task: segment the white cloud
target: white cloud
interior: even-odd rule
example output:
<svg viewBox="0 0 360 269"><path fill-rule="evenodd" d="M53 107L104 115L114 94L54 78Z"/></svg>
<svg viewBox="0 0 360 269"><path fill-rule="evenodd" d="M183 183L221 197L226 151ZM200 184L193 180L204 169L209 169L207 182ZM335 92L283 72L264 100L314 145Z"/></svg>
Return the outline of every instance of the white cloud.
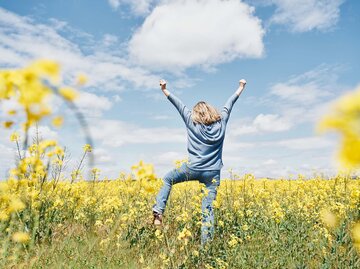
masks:
<svg viewBox="0 0 360 269"><path fill-rule="evenodd" d="M160 127L146 128L136 125L120 121L112 120L99 120L95 126L91 126L91 134L96 140L100 141L102 145L116 147L120 147L126 144L146 144L169 143L178 143L176 142L186 143L186 135L185 128L178 129L174 129L165 127Z"/></svg>
<svg viewBox="0 0 360 269"><path fill-rule="evenodd" d="M1 100L0 113L0 119L2 119L2 118L10 120L10 118L8 114L9 111L14 110L19 111L23 108L22 107L15 99L16 98L11 98L9 99ZM13 117L14 116L10 117L13 118Z"/></svg>
<svg viewBox="0 0 360 269"><path fill-rule="evenodd" d="M151 7L153 3L158 2L157 0L108 0L109 3L111 7L115 10L117 10L118 9L120 5L129 5L132 11L135 15L143 15L149 12Z"/></svg>
<svg viewBox="0 0 360 269"><path fill-rule="evenodd" d="M262 39L264 34L260 19L253 15L254 9L246 4L236 0L223 1L219 0L200 0L196 1L184 0L176 0L163 3L155 7L151 13L145 20L142 26L135 33L129 43L129 54L138 64L155 67L159 69L171 68L176 70L194 66L210 67L217 64L231 61L237 58L257 58L263 55L264 47Z"/></svg>
<svg viewBox="0 0 360 269"><path fill-rule="evenodd" d="M176 160L180 160L188 158L187 157L187 153L181 152L170 151L168 152L164 152L156 156L153 161L154 161L155 166L162 166L173 167Z"/></svg>
<svg viewBox="0 0 360 269"><path fill-rule="evenodd" d="M304 32L314 30L318 30L322 31L327 30L332 27L338 22L340 11L340 6L346 0L304 0L300 1L294 0L270 0L266 2L277 5L276 6L275 14L270 18L272 23L288 25L293 32Z"/></svg>
<svg viewBox="0 0 360 269"><path fill-rule="evenodd" d="M112 97L115 103L121 102L122 100L122 99L119 95L116 95L112 96Z"/></svg>
<svg viewBox="0 0 360 269"><path fill-rule="evenodd" d="M224 150L225 154L229 153L238 152L244 149L253 148L256 146L255 143L249 142L239 142L233 137L229 135L224 144Z"/></svg>
<svg viewBox="0 0 360 269"><path fill-rule="evenodd" d="M37 131L35 126L30 127L29 131L28 132L28 136L30 140L30 142L37 137L37 133L38 133L39 139L42 140L48 140L46 139L54 140L58 140L58 133L47 126L40 126L42 125L38 126L38 130Z"/></svg>
<svg viewBox="0 0 360 269"><path fill-rule="evenodd" d="M338 73L341 68L340 66L331 66L321 65L316 68L303 74L291 77L287 82L283 82L277 83L271 86L271 94L276 96L286 101L287 102L291 102L307 106L316 103L334 95L334 90L338 88L337 81L338 77Z"/></svg>
<svg viewBox="0 0 360 269"><path fill-rule="evenodd" d="M93 152L96 165L112 164L115 162L113 158L110 153L111 151L107 149L101 148L95 148Z"/></svg>
<svg viewBox="0 0 360 269"><path fill-rule="evenodd" d="M276 160L272 159L268 159L262 163L264 164L262 165L270 165L268 166L273 165L274 165L278 163Z"/></svg>
<svg viewBox="0 0 360 269"><path fill-rule="evenodd" d="M292 125L287 119L280 116L281 115L273 114L259 114L254 120L253 125L261 132L276 132L288 130L290 129Z"/></svg>
<svg viewBox="0 0 360 269"><path fill-rule="evenodd" d="M98 117L102 115L104 111L111 109L112 105L112 103L108 98L104 96L100 96L92 93L82 91L79 96L75 101L75 104L78 106L82 113L90 117Z"/></svg>
<svg viewBox="0 0 360 269"><path fill-rule="evenodd" d="M86 43L84 48L80 46L81 42L74 43L68 38L58 32L58 27L53 25L38 24L29 18L20 16L4 9L0 8L0 65L4 67L17 67L22 66L35 59L46 58L55 60L62 64L63 73L67 82L73 80L74 75L80 73L84 73L90 78L87 87L95 87L104 90L121 91L125 86L129 82L138 87L153 88L157 83L158 77L141 68L133 66L123 58L119 56L117 50L105 48L110 45L114 46L117 41L113 36L105 35L103 39L99 44L92 40L92 36L82 32L75 30L77 38L86 38ZM119 52L123 45L118 43ZM67 25L66 28L71 35L71 31Z"/></svg>
<svg viewBox="0 0 360 269"><path fill-rule="evenodd" d="M0 145L0 153L1 151L0 158L0 164L1 162L0 169L0 181L4 180L7 178L8 174L8 170L14 165L16 158L16 154L15 150L5 145L1 144Z"/></svg>
<svg viewBox="0 0 360 269"><path fill-rule="evenodd" d="M338 84L338 75L342 68L341 66L334 66L320 65L319 67L299 75L293 76L285 82L280 82L275 84L270 87L270 93L267 97L270 101L266 104L277 113L260 113L253 119L245 118L236 120L230 122L229 134L236 136L250 134L260 134L272 132L280 132L287 131L300 124L317 122L328 108L332 101L331 98L344 91L344 87Z"/></svg>
<svg viewBox="0 0 360 269"><path fill-rule="evenodd" d="M315 150L327 148L331 148L335 145L333 141L326 137L303 137L301 138L287 139L274 142L270 142L264 143L270 146L275 146L273 145L289 148L287 149L298 150Z"/></svg>
<svg viewBox="0 0 360 269"><path fill-rule="evenodd" d="M240 125L241 124L230 123L231 128L230 126L228 133L234 135L234 136L246 134L253 134L258 132L257 128L251 123L244 123Z"/></svg>
<svg viewBox="0 0 360 269"><path fill-rule="evenodd" d="M250 122L246 120L235 121L234 123L230 123L231 125L229 132L231 135L235 136L247 134L253 134L269 132L280 132L289 130L294 124L291 119L283 115L275 114L266 114L260 113Z"/></svg>
<svg viewBox="0 0 360 269"><path fill-rule="evenodd" d="M286 99L292 101L312 103L318 100L318 98L323 97L321 96L326 96L326 92L321 92L314 83L310 83L303 85L294 85L283 83L279 83L275 85L271 88L271 93L278 96L283 99Z"/></svg>
<svg viewBox="0 0 360 269"><path fill-rule="evenodd" d="M109 3L112 8L117 9L119 6L121 2L120 0L108 0Z"/></svg>
<svg viewBox="0 0 360 269"><path fill-rule="evenodd" d="M118 43L118 39L117 36L109 34L105 34L103 38L103 44L107 47L115 44Z"/></svg>

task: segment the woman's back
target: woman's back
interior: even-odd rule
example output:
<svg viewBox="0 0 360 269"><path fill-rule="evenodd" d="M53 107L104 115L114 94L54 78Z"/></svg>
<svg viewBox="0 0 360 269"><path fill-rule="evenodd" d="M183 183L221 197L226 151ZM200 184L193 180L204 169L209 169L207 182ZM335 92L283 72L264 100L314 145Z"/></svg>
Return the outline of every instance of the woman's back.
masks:
<svg viewBox="0 0 360 269"><path fill-rule="evenodd" d="M221 120L210 125L198 124L194 124L193 128L187 128L188 138L188 144L189 162L188 167L194 170L219 170L223 167L222 158L222 151L223 143L225 135L225 122Z"/></svg>
<svg viewBox="0 0 360 269"><path fill-rule="evenodd" d="M188 140L187 148L189 155L189 168L195 170L219 170L223 167L222 156L222 151L225 134L226 126L233 105L236 101L239 95L234 94L230 97L224 106L218 121L208 125L194 122L193 120L194 116L188 108L183 104L179 98L172 94L170 94L166 97L172 102L179 112L184 121L187 128Z"/></svg>

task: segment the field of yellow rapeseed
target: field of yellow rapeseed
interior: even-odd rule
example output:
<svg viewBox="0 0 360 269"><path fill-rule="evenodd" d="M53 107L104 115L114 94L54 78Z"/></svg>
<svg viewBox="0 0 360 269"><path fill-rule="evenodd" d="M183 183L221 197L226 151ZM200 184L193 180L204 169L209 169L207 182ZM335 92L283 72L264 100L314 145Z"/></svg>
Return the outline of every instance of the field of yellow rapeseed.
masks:
<svg viewBox="0 0 360 269"><path fill-rule="evenodd" d="M0 180L0 268L239 268L360 268L360 180L343 173L329 180L317 176L306 178L300 176L296 179L256 179L251 175L240 176L230 173L230 177L222 179L214 206L216 223L214 241L200 248L200 241L202 185L196 182L188 182L174 186L165 214L164 224L160 229L151 225L151 209L162 182L154 173L154 167L141 161L132 167L132 174L121 173L118 178L110 180L100 180L100 170L92 167L91 178L84 179L81 171L82 163L91 158L92 146L91 141L84 146L81 160L77 168L66 178L63 174L65 150L55 141L49 140L29 142L28 129L45 117L52 117L52 123L59 127L63 121L60 115L52 116L46 97L55 93L78 112L72 102L78 94L74 89L59 86L59 65L48 61L39 61L26 68L18 70L7 70L0 72L0 100L12 98L21 104L26 117L22 123L24 134L13 133L10 138L14 143L18 153L17 167L11 170L8 178ZM334 128L341 131L344 136L340 158L352 167L359 165L357 146L359 139L358 128L353 128L358 121L358 106L350 98L341 100L335 113L324 119L321 129ZM10 120L3 123L5 128L10 128L17 123ZM85 83L87 78L80 76L78 85ZM16 115L19 111L9 111L9 117ZM340 105L345 102L352 105Z"/></svg>
<svg viewBox="0 0 360 269"><path fill-rule="evenodd" d="M151 178L154 174L146 166L139 179L123 174L117 179L107 181L47 182L41 185L36 179L11 179L0 183L1 266L21 268L31 265L35 268L92 268L182 268L357 268L360 261L356 250L360 244L360 233L356 221L360 216L360 181L343 176L328 180L320 178L289 180L254 179L250 174L242 178L222 179L216 204L216 235L213 243L204 249L200 248L201 205L202 187L199 183L191 182L174 186L162 230L151 226L151 207L154 202L155 193L162 184L161 180ZM137 169L143 169L140 163Z"/></svg>

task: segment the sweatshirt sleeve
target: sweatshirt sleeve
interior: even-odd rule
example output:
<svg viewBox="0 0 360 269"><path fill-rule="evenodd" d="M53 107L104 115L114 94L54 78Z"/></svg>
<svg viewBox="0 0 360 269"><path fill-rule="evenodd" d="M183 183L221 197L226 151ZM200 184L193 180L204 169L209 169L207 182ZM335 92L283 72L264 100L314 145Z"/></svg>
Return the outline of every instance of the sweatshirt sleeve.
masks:
<svg viewBox="0 0 360 269"><path fill-rule="evenodd" d="M237 100L239 96L235 92L227 101L224 106L221 113L222 115L223 120L226 122L228 121L231 111L233 106Z"/></svg>
<svg viewBox="0 0 360 269"><path fill-rule="evenodd" d="M179 112L187 127L188 126L189 126L191 122L191 112L183 103L179 98L174 95L175 94L170 93L167 98L168 98L170 102L174 105Z"/></svg>

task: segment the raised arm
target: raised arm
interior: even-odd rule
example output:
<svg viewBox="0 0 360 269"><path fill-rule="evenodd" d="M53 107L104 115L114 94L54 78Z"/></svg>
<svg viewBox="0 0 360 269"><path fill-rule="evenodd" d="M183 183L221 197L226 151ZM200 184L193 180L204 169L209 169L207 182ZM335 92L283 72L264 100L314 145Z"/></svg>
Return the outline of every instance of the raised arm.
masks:
<svg viewBox="0 0 360 269"><path fill-rule="evenodd" d="M164 94L169 100L176 108L179 112L186 125L189 126L191 122L191 111L185 106L181 100L172 93L169 92L166 87L166 81L164 80L160 80L160 87Z"/></svg>
<svg viewBox="0 0 360 269"><path fill-rule="evenodd" d="M223 121L224 119L226 123L228 121L232 108L234 104L244 89L246 84L246 80L242 79L239 82L239 86L238 88L232 96L228 99L223 108L221 113L222 115Z"/></svg>

